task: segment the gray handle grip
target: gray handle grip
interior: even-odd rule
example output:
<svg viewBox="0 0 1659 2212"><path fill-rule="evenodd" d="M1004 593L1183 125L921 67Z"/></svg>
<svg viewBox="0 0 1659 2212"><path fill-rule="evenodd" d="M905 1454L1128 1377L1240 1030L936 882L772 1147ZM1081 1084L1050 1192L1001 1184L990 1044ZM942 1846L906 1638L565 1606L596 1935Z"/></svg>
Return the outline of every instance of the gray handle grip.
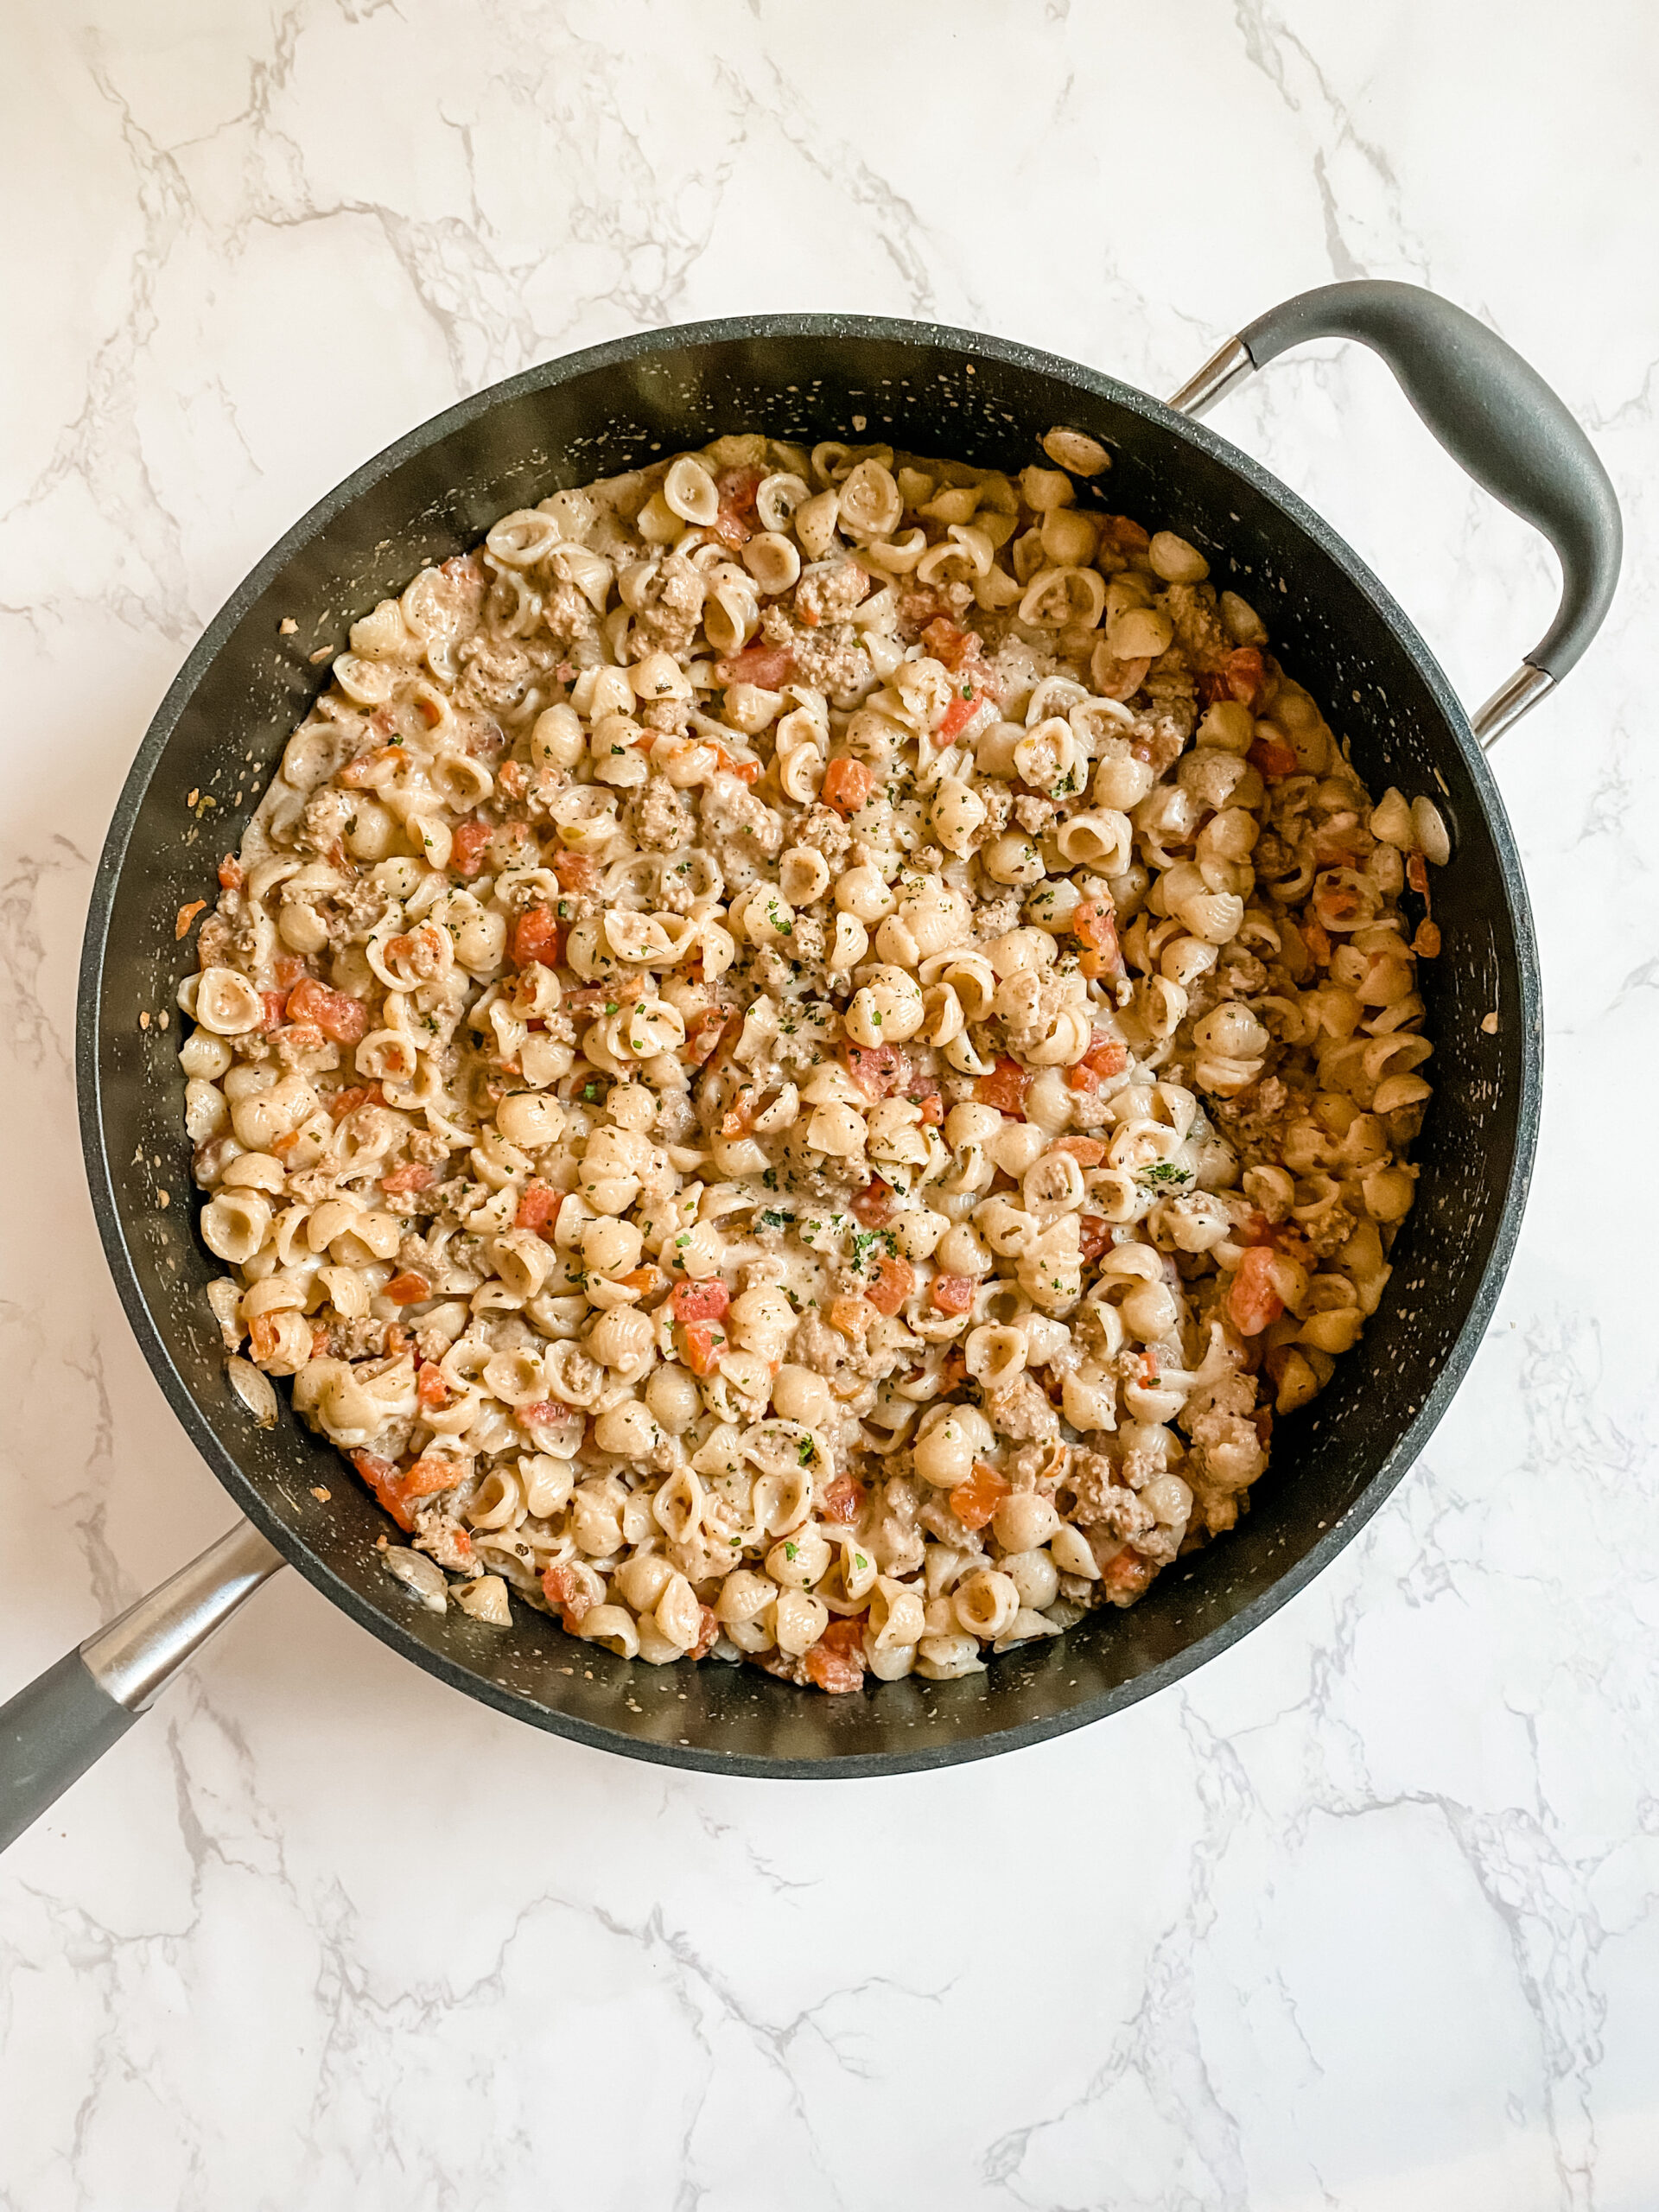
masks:
<svg viewBox="0 0 1659 2212"><path fill-rule="evenodd" d="M125 1733L138 1715L118 1702L93 1678L79 1650L72 1650L0 1708L0 1852L3 1850Z"/></svg>
<svg viewBox="0 0 1659 2212"><path fill-rule="evenodd" d="M1421 287L1395 282L1362 281L1325 286L1298 296L1259 317L1239 334L1257 367L1297 345L1325 336L1348 337L1367 345L1388 364L1413 407L1438 441L1477 482L1548 538L1561 562L1564 590L1557 614L1543 638L1524 659L1558 682L1572 669L1599 627L1613 596L1621 562L1623 524L1612 486L1587 436L1554 391L1504 340L1464 310Z"/></svg>
<svg viewBox="0 0 1659 2212"><path fill-rule="evenodd" d="M1614 594L1622 556L1622 521L1613 487L1589 440L1557 395L1505 341L1462 309L1421 288L1394 282L1365 280L1329 285L1297 296L1255 320L1211 358L1168 403L1179 412L1199 416L1250 372L1296 345L1332 335L1357 340L1384 359L1413 407L1438 441L1478 483L1546 536L1557 552L1562 572L1562 594L1555 619L1517 671L1472 718L1476 735L1486 746L1572 669L1599 628Z"/></svg>
<svg viewBox="0 0 1659 2212"><path fill-rule="evenodd" d="M283 1563L282 1556L251 1522L243 1519L202 1554L43 1673L0 1709L0 1852L3 1850L125 1732L175 1675L258 1586Z"/></svg>

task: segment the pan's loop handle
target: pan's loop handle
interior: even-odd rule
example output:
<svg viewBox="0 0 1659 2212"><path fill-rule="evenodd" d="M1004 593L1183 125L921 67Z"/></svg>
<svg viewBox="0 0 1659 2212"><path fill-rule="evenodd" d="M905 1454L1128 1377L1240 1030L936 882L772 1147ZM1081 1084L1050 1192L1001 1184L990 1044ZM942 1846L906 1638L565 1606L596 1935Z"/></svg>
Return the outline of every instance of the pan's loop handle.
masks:
<svg viewBox="0 0 1659 2212"><path fill-rule="evenodd" d="M245 1518L202 1554L60 1660L0 1708L0 1851L4 1849L118 1740L178 1671L253 1591L283 1564L282 1556Z"/></svg>
<svg viewBox="0 0 1659 2212"><path fill-rule="evenodd" d="M1471 718L1474 734L1484 747L1568 673L1599 628L1613 595L1621 560L1622 524L1614 489L1588 438L1556 394L1509 345L1467 313L1422 288L1394 282L1359 281L1327 285L1295 296L1256 320L1218 352L1168 403L1181 413L1199 416L1245 377L1293 346L1332 335L1366 343L1388 363L1409 402L1440 442L1474 480L1548 537L1560 557L1564 588L1554 621L1517 671Z"/></svg>

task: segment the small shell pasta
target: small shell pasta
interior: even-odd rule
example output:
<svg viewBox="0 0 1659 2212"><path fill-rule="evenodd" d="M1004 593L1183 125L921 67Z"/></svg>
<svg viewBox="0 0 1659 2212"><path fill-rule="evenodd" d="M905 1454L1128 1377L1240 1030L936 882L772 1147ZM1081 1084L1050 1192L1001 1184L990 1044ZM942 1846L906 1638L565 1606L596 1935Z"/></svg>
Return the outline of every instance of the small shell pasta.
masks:
<svg viewBox="0 0 1659 2212"><path fill-rule="evenodd" d="M1109 452L1088 431L1056 426L1017 476L828 438L807 449L746 431L520 509L361 617L194 931L178 1061L205 1247L227 1271L208 1293L232 1391L262 1427L295 1413L346 1455L408 1540L384 1551L395 1601L466 1616L460 1632L566 1633L639 1667L740 1656L805 1688L959 1679L1103 1606L1132 1604L1186 1548L1230 1529L1268 1465L1263 1411L1292 1416L1324 1387L1389 1291L1389 1248L1416 1197L1409 1147L1431 1101L1425 870L1452 863L1452 832L1430 794L1392 785L1373 802L1316 700L1268 656L1262 618L1211 578L1222 552L1109 510Z"/></svg>

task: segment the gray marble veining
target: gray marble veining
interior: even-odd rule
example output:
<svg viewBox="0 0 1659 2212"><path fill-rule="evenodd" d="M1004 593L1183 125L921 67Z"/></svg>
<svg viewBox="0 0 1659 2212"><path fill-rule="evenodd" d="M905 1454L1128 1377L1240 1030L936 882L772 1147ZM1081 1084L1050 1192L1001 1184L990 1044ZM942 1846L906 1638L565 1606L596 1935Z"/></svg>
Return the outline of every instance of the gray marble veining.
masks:
<svg viewBox="0 0 1659 2212"><path fill-rule="evenodd" d="M1486 317L1541 367L1591 426L1625 503L1627 576L1603 642L1494 756L1531 880L1547 982L1548 1110L1527 1229L1491 1336L1425 1461L1322 1580L1202 1675L1109 1724L1006 1761L889 1784L763 1785L658 1772L531 1734L404 1667L292 1576L280 1579L156 1712L0 1865L0 2204L20 2212L354 2207L923 2207L923 2212L1639 2212L1659 2188L1659 1468L1652 1384L1659 1188L1640 1166L1648 1074L1659 1075L1659 770L1649 722L1659 355L1652 13L1618 0L1567 32L1540 0L1491 13L1414 0L1208 0L1138 13L1071 0L854 0L831 12L760 0L167 2L15 0L7 17L5 435L0 441L0 627L8 669L0 849L0 1101L14 1172L0 1268L8 1689L207 1541L232 1516L143 1369L104 1274L72 1127L73 969L93 857L127 761L177 662L220 599L294 515L402 428L524 364L646 322L807 307L936 316L1028 339L1166 391L1274 296L1357 272L1428 282ZM1455 474L1369 357L1324 346L1254 380L1213 418L1351 536L1477 701L1543 626L1554 589L1548 553Z"/></svg>

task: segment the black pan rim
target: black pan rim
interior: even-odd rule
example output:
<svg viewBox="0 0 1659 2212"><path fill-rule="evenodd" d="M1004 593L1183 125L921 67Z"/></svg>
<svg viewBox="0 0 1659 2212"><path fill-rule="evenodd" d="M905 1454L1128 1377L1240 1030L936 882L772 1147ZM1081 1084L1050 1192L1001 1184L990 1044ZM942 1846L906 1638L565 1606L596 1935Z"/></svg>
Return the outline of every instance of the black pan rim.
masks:
<svg viewBox="0 0 1659 2212"><path fill-rule="evenodd" d="M94 1215L118 1294L147 1363L184 1431L232 1500L303 1577L360 1626L448 1686L532 1726L593 1748L671 1767L757 1779L856 1779L929 1770L1016 1751L1090 1725L1173 1685L1224 1653L1301 1592L1356 1536L1399 1484L1438 1426L1484 1338L1514 1254L1536 1151L1541 1107L1541 995L1537 947L1521 861L1501 796L1459 698L1414 624L1375 574L1314 510L1243 450L1142 391L1082 365L1010 340L936 323L847 315L794 314L717 319L637 333L537 365L455 404L395 439L315 503L251 569L210 620L158 706L118 798L95 875L78 976L76 1057L78 1119ZM104 1131L99 1034L104 959L116 888L152 774L188 698L238 622L293 556L394 468L497 408L581 374L693 346L785 337L862 340L954 350L1039 374L1132 412L1208 454L1242 478L1340 569L1412 656L1472 779L1494 841L1515 940L1522 1035L1516 1145L1496 1236L1467 1315L1429 1395L1363 1491L1305 1554L1241 1611L1170 1660L1054 1715L938 1746L802 1761L652 1741L591 1723L504 1689L418 1641L396 1618L367 1604L276 1516L220 1441L181 1378L144 1298L122 1222Z"/></svg>

